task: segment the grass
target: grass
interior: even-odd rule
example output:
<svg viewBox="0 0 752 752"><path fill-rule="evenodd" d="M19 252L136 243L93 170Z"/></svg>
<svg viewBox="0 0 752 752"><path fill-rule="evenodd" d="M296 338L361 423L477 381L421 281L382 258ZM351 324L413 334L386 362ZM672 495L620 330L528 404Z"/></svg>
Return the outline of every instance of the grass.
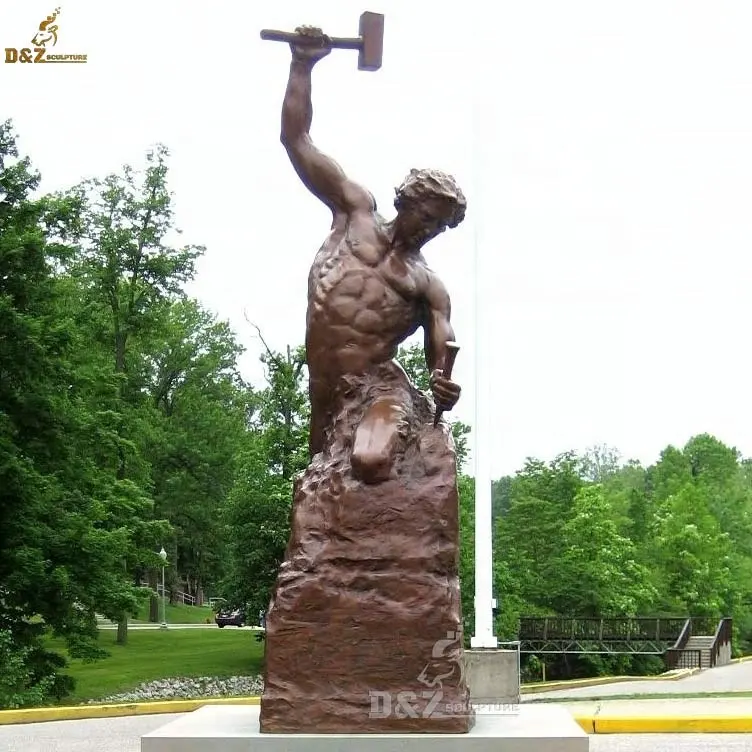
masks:
<svg viewBox="0 0 752 752"><path fill-rule="evenodd" d="M210 607L195 606L179 604L172 605L168 603L166 606L166 619L168 623L181 624L207 623L207 618L211 624L214 622L214 613ZM149 616L149 603L147 599L142 605L138 613L134 618L134 621L144 622L148 622ZM162 607L160 602L159 615L159 619L161 623Z"/></svg>
<svg viewBox="0 0 752 752"><path fill-rule="evenodd" d="M201 629L172 631L168 630L130 631L126 646L117 645L115 641L116 633L111 630L100 630L100 643L111 655L100 661L85 664L80 660L71 660L65 672L76 680L76 689L62 704L74 704L130 690L144 682L173 677L181 677L250 675L261 673L264 644L256 641L254 631ZM67 656L62 640L50 639L49 647Z"/></svg>

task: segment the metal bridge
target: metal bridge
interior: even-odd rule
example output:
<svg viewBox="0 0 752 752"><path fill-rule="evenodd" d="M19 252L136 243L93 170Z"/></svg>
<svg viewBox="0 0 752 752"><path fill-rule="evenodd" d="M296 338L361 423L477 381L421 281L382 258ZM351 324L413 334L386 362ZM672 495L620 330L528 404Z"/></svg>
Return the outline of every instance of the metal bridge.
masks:
<svg viewBox="0 0 752 752"><path fill-rule="evenodd" d="M703 662L714 666L730 649L732 622L731 618L684 617L588 618L572 617L521 617L519 629L520 652L532 654L622 654L663 656L669 668L690 666L707 667ZM705 649L705 660L702 652L694 648L690 638L701 635L708 636L709 642Z"/></svg>

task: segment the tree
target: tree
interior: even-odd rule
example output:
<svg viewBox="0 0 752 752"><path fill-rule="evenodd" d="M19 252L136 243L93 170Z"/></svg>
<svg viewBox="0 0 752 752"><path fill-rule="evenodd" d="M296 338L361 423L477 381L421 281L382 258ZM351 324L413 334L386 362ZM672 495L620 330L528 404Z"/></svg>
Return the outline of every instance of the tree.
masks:
<svg viewBox="0 0 752 752"><path fill-rule="evenodd" d="M252 615L267 608L274 582L281 564L290 532L290 513L292 501L292 484L280 475L269 473L268 456L262 436L257 434L249 437L246 450L238 457L236 478L223 512L227 567L221 591L229 605L246 607Z"/></svg>
<svg viewBox="0 0 752 752"><path fill-rule="evenodd" d="M750 492L745 486L740 454L708 434L701 434L690 439L682 450L671 447L664 450L658 463L648 471L648 493L652 500L652 515L644 547L644 558L652 563L664 608L716 617L727 615L740 616L741 603L749 591L746 574L750 572Z"/></svg>
<svg viewBox="0 0 752 752"><path fill-rule="evenodd" d="M255 393L250 428L237 461L237 473L223 515L228 564L223 586L224 597L231 603L249 608L253 613L266 609L290 533L290 513L292 502L294 477L308 465L308 437L309 403L304 384L304 352L302 348L287 348L284 354L270 349L258 331L265 350L260 359L266 365L266 387Z"/></svg>
<svg viewBox="0 0 752 752"><path fill-rule="evenodd" d="M172 199L167 187L167 149L160 145L146 155L146 169L140 174L127 164L120 173L84 181L63 195L67 202L77 208L68 223L77 236L78 250L68 268L81 285L91 310L94 341L109 349L113 371L107 381L114 385L107 408L110 428L110 446L115 459L118 485L111 500L115 513L115 523L133 531L131 554L123 559L122 566L129 573L157 564L153 552L157 530L146 523L153 514L148 463L144 462L140 437L143 427L141 410L145 399L144 386L134 365L138 360L137 340L149 337L164 324L171 298L182 296L182 284L193 276L195 259L205 250L197 246L172 247L168 242L173 229ZM124 611L118 619L118 643L126 642L128 613ZM131 504L136 498L139 504L135 510Z"/></svg>
<svg viewBox="0 0 752 752"><path fill-rule="evenodd" d="M511 491L513 479L511 476L505 476L492 482L492 520L494 525L498 518L503 516L509 511Z"/></svg>
<svg viewBox="0 0 752 752"><path fill-rule="evenodd" d="M583 476L590 481L596 483L600 483L617 473L620 467L621 457L619 452L614 448L604 444L600 444L592 447L587 450L581 461Z"/></svg>
<svg viewBox="0 0 752 752"><path fill-rule="evenodd" d="M189 590L200 602L205 588L219 586L224 558L224 537L221 529L220 514L232 486L237 456L243 444L252 392L238 373L237 359L242 351L227 323L219 321L192 299L177 299L169 305L164 323L148 342L142 342L141 381L146 384L150 398L149 412L143 407L144 414L152 421L142 454L150 462L155 517L168 519L174 531L169 569L171 597L175 601L178 575L185 578ZM158 600L154 594L149 618L158 621ZM151 588L156 588L156 569L149 570Z"/></svg>
<svg viewBox="0 0 752 752"><path fill-rule="evenodd" d="M704 493L711 512L717 520L721 530L728 533L737 551L747 556L752 556L752 494L749 486L745 481L741 463L741 455L737 449L727 446L710 434L701 434L691 438L684 447L683 454L687 457L693 482Z"/></svg>
<svg viewBox="0 0 752 752"><path fill-rule="evenodd" d="M64 224L72 209L64 199L30 199L40 180L27 158L19 158L13 127L9 121L0 125L0 329L0 534L0 671L0 707L24 705L63 697L73 683L60 673L66 661L44 647L42 637L47 630L65 637L72 657L98 657L95 610L108 616L137 606L137 594L120 563L130 554L130 534L113 511L112 496L126 497L129 504L139 505L138 490L130 486L118 487L113 473L96 462L96 446L108 430L90 404L88 374L76 368L75 349L81 344L75 318L67 307L68 288L55 277L53 265L69 250L61 242L47 243L46 226Z"/></svg>
<svg viewBox="0 0 752 752"><path fill-rule="evenodd" d="M659 502L664 500L680 490L692 478L690 461L680 450L670 444L662 452L658 463L648 469L646 481L647 490L653 499Z"/></svg>
<svg viewBox="0 0 752 752"><path fill-rule="evenodd" d="M459 535L460 541L459 564L459 574L461 594L461 602L465 642L469 645L470 636L473 632L474 616L475 572L475 499L474 478L461 474L458 479L459 507Z"/></svg>
<svg viewBox="0 0 752 752"><path fill-rule="evenodd" d="M682 489L668 497L660 506L654 518L650 552L663 601L662 606L669 611L691 615L720 617L731 611L736 604L739 586L734 577L731 546L728 534L722 532L717 520L713 517L703 491L688 483Z"/></svg>
<svg viewBox="0 0 752 752"><path fill-rule="evenodd" d="M556 604L556 587L560 580L560 565L564 549L561 533L562 523L571 516L576 497L585 483L580 474L579 460L574 453L564 453L548 464L539 460L528 459L524 467L513 479L509 491L509 508L505 515L497 518L494 529L494 589L500 599L500 608L497 623L503 637L510 639L516 637L517 621L520 615L551 614Z"/></svg>
<svg viewBox="0 0 752 752"><path fill-rule="evenodd" d="M305 349L301 346L293 349L288 345L284 354L272 350L267 344L258 328L256 328L265 351L260 358L265 367L267 387L259 396L254 424L261 431L271 469L286 481L291 481L294 475L308 464L308 436L310 417L310 407L308 394L302 383L305 377Z"/></svg>
<svg viewBox="0 0 752 752"><path fill-rule="evenodd" d="M647 568L639 562L636 549L631 540L619 534L610 505L600 484L583 487L576 495L570 516L561 527L562 555L558 562L559 572L556 583L551 583L555 592L552 599L555 612L594 617L613 616L637 616L656 601L657 592L651 584Z"/></svg>

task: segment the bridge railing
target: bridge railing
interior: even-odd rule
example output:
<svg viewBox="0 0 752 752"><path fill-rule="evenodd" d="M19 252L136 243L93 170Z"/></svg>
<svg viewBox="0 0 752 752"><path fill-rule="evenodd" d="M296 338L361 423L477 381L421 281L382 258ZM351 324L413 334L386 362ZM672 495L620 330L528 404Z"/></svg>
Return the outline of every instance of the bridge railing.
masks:
<svg viewBox="0 0 752 752"><path fill-rule="evenodd" d="M519 639L527 641L556 641L569 640L576 641L621 642L633 640L653 641L673 644L681 633L687 620L682 618L637 617L633 618L561 617L521 617L519 627Z"/></svg>
<svg viewBox="0 0 752 752"><path fill-rule="evenodd" d="M731 618L724 618L720 620L714 633L714 640L710 650L710 667L714 667L719 663L726 663L727 660L719 661L724 651L728 653L727 658L730 658L731 652L731 645L733 626L733 622Z"/></svg>
<svg viewBox="0 0 752 752"><path fill-rule="evenodd" d="M701 651L699 657L694 655L690 656L686 655L686 646L692 633L692 619L686 619L683 627L679 635L673 645L665 651L664 656L666 667L669 670L681 668L691 668L696 666L686 665L692 660L697 661L696 667L701 668Z"/></svg>
<svg viewBox="0 0 752 752"><path fill-rule="evenodd" d="M702 664L702 650L698 649L686 649L668 648L665 653L665 660L666 664L669 669L679 669L704 668Z"/></svg>

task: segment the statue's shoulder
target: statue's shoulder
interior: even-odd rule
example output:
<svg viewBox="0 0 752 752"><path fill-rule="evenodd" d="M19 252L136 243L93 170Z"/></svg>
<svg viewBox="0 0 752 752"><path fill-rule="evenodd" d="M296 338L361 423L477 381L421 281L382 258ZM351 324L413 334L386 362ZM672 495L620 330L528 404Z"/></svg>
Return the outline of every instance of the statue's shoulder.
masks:
<svg viewBox="0 0 752 752"><path fill-rule="evenodd" d="M426 285L433 284L434 280L438 280L438 277L436 273L428 264L426 259L422 253L419 252L412 257L412 266L420 275Z"/></svg>
<svg viewBox="0 0 752 752"><path fill-rule="evenodd" d="M425 264L425 283L424 294L431 306L440 308L444 308L449 303L449 294L446 286L437 273Z"/></svg>

